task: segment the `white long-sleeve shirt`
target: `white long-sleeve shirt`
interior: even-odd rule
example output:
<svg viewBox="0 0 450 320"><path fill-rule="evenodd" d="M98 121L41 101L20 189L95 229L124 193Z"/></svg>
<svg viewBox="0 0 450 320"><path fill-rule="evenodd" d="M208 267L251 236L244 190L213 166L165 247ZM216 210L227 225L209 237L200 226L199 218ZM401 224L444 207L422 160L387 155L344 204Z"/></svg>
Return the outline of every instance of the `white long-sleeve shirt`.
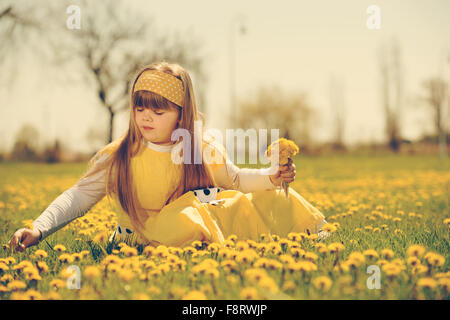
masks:
<svg viewBox="0 0 450 320"><path fill-rule="evenodd" d="M87 178L82 178L73 186L65 191L52 202L48 207L33 223L34 228L41 231L41 240L60 229L72 221L84 215L98 202L106 196L106 170L102 170ZM226 164L214 172L214 177L219 187L230 190L236 190L246 193L265 190L272 190L276 188L270 180L268 173L268 168L259 169L239 168L227 159ZM162 146L147 142L147 146L158 151L170 151L172 146ZM105 160L110 155L106 154L99 158L90 171L95 170L96 165Z"/></svg>

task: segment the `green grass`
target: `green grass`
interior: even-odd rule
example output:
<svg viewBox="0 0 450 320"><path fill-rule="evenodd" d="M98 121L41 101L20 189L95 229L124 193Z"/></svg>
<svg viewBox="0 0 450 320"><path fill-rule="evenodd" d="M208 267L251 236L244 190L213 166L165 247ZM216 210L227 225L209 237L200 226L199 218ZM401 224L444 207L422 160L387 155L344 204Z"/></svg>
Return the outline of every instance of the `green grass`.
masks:
<svg viewBox="0 0 450 320"><path fill-rule="evenodd" d="M299 273L288 276L281 270L267 270L268 274L278 286L277 294L272 295L246 280L244 274L245 268L229 273L219 266L220 276L215 281L202 278L195 280L190 279L191 269L197 260L202 261L204 257L191 257L185 251L178 257L187 261L186 270L179 272L171 271L157 279L142 281L136 277L129 283L108 277L95 279L80 290L58 289L61 299L133 299L136 293L144 293L154 299L179 299L183 295L175 289L182 288L186 292L193 290L203 291L208 299L240 299L241 288L256 287L265 298L322 299L449 299L448 290L438 284L435 289L418 288L418 279L431 277L437 282L443 272L449 272L449 227L444 224L444 220L450 218L450 160L443 162L436 156L405 156L385 155L373 157L344 155L325 157L309 157L301 155L295 158L296 180L290 186L321 211L330 223L339 222L338 230L323 242L327 245L334 242L342 242L345 247L338 262L344 261L351 252L375 249L379 253L386 248L393 250L395 258L402 259L407 269L391 280L382 272L381 290L369 290L366 286L367 275L365 268L368 262L355 271L341 273L333 269L335 258L329 254L321 255L310 241L300 243L303 249L318 254L317 271L309 272L303 276ZM0 242L4 244L8 242L14 231L23 226L22 220L35 219L60 194L75 183L87 168L87 163L44 164L22 163L0 163ZM26 281L20 272L12 270L0 271L0 280L6 273L27 283L27 289L34 288L45 297L48 292L55 291L48 286L52 279L61 278L60 271L67 265L58 261L59 254L50 248L57 244L64 244L70 254L88 249L89 254L84 260L74 263L82 269L88 265L99 265L106 255L98 245L90 243L90 236L78 235L78 229L71 225L53 234L37 246L30 248L24 253L11 253L5 248L0 248L0 258L14 257L17 263L23 260L37 261L31 255L37 249L43 249L50 254L45 260L49 268L40 281ZM430 268L423 274L414 275L407 263L406 249L414 244L421 244L429 251L436 252L446 259L442 266ZM314 278L325 275L333 281L329 292L320 292L313 284ZM0 291L0 299L12 299L11 291ZM97 214L105 207L96 205L86 216ZM363 230L368 225L382 230L378 233ZM209 252L205 257L215 259L220 263L223 259ZM280 255L268 253L264 257L277 260ZM160 288L160 293L149 292L147 288L154 287ZM108 254L118 246L105 247ZM293 290L288 288L289 280L296 286ZM235 277L239 281L234 284L228 277ZM7 281L0 281L0 288L7 285ZM399 217L402 221L394 222L393 217ZM408 216L411 211L416 216ZM422 264L427 265L422 256Z"/></svg>

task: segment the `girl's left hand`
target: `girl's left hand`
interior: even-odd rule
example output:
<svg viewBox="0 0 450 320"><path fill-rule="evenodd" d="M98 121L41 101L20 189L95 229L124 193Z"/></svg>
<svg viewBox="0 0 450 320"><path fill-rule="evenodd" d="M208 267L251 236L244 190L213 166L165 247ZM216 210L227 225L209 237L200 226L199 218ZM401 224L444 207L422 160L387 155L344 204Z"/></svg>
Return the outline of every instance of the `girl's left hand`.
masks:
<svg viewBox="0 0 450 320"><path fill-rule="evenodd" d="M296 170L295 169L296 167L291 158L289 158L287 164L285 165L279 166L279 169L276 174L272 175L268 175L271 181L274 185L278 187L281 186L281 185L283 181L289 183L294 181L295 179Z"/></svg>

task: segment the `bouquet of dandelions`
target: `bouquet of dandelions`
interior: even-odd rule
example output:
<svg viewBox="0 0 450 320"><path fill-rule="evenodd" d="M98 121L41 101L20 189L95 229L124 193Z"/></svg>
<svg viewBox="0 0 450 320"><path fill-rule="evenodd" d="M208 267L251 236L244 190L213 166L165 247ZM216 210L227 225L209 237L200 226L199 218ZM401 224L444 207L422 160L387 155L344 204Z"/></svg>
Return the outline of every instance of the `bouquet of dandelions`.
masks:
<svg viewBox="0 0 450 320"><path fill-rule="evenodd" d="M279 165L284 165L288 164L290 159L299 152L299 147L293 141L284 138L280 138L269 145L267 149L265 154L271 161L276 160L276 156L275 152L279 151L278 152L278 161ZM283 181L281 186L284 190L286 197L288 197L289 183Z"/></svg>

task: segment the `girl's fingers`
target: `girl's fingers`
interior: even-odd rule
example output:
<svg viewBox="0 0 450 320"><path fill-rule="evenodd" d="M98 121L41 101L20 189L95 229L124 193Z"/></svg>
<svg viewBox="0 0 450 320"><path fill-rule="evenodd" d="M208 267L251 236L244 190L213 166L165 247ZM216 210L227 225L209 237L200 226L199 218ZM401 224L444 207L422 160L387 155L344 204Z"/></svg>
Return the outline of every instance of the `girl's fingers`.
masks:
<svg viewBox="0 0 450 320"><path fill-rule="evenodd" d="M281 177L286 178L290 178L295 177L296 172L294 171L288 171L290 172L286 172L282 174L281 173Z"/></svg>
<svg viewBox="0 0 450 320"><path fill-rule="evenodd" d="M22 242L22 248L25 249L30 246L30 241L31 243L32 239L29 233L27 232L24 233L24 238Z"/></svg>
<svg viewBox="0 0 450 320"><path fill-rule="evenodd" d="M10 248L13 249L20 251L22 251L21 249L23 248L21 242L24 230L25 229L18 229L11 240L11 243Z"/></svg>
<svg viewBox="0 0 450 320"><path fill-rule="evenodd" d="M289 159L290 161L286 164L282 166L281 167L283 172L293 170L295 170L296 166L295 165L291 159Z"/></svg>

